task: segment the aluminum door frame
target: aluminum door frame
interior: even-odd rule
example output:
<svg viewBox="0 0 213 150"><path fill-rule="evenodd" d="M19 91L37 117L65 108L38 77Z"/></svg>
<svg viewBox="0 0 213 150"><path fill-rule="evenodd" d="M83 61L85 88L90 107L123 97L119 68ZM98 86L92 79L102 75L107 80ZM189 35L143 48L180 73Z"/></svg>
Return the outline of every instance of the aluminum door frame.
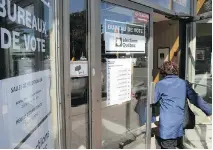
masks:
<svg viewBox="0 0 213 150"><path fill-rule="evenodd" d="M59 103L58 113L57 115L61 117L58 125L59 129L59 134L59 139L58 143L60 148L72 149L71 148L71 135L72 131L71 114L71 92L70 71L70 27L69 22L70 24L69 15L69 0L63 1L54 0L56 1L55 8L57 12L56 16L54 16L55 22L55 26L57 26L57 32L56 30L57 36L57 40L61 42L56 45L56 46L58 50L56 55L58 60L57 67L58 81L56 82L62 86L58 87L59 93L57 93L61 96L61 100Z"/></svg>
<svg viewBox="0 0 213 150"><path fill-rule="evenodd" d="M89 113L89 142L90 148L97 148L102 149L102 117L101 113L102 109L101 108L102 104L101 89L101 36L101 16L100 12L101 0L89 0L88 3L88 47L89 69ZM107 2L123 7L139 11L146 13L150 15L149 27L149 31L150 35L148 41L148 93L147 98L148 96L147 107L147 119L146 126L147 124L146 133L146 148L149 149L151 144L151 118L152 110L150 105L152 96L151 87L150 89L153 79L153 73L152 75L153 69L153 9L127 0L103 0L103 2Z"/></svg>

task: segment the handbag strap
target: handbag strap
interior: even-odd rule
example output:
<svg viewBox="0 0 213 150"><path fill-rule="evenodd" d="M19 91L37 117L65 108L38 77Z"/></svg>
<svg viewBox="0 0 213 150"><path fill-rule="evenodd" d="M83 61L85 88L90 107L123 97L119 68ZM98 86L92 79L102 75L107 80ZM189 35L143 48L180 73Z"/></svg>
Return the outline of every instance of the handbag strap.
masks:
<svg viewBox="0 0 213 150"><path fill-rule="evenodd" d="M188 109L188 105L187 94L187 90L188 86L187 88L188 81L186 80L184 80L185 82L186 93L185 97L186 95L185 102L185 109L187 107Z"/></svg>

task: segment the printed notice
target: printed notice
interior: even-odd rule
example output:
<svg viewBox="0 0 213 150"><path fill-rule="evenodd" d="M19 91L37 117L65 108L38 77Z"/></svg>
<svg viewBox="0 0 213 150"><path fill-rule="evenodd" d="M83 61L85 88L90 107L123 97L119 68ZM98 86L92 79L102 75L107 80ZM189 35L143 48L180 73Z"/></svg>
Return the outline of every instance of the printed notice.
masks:
<svg viewBox="0 0 213 150"><path fill-rule="evenodd" d="M46 119L32 134L21 146L20 149L50 149L54 146L51 145L53 145L52 141L53 141L52 137L52 133L51 126L52 126L51 119ZM52 118L52 116L48 117L51 118Z"/></svg>
<svg viewBox="0 0 213 150"><path fill-rule="evenodd" d="M20 143L23 143L23 140L35 130L39 124L42 124L43 120L48 119L48 114L52 113L51 112L50 105L50 92L49 94L50 86L50 72L51 71L47 70L37 72L16 77L5 79L0 81L1 85L0 89L1 93L0 97L2 106L4 106L4 113L2 116L4 121L5 127L4 125L4 130L7 134L8 137L7 142L9 143L0 143L4 147L15 148L15 147L19 148ZM47 127L46 131L49 129ZM36 140L38 139L33 139Z"/></svg>
<svg viewBox="0 0 213 150"><path fill-rule="evenodd" d="M107 59L107 100L107 105L111 105L120 104L124 102L132 100L131 99L131 76L132 60L130 59Z"/></svg>
<svg viewBox="0 0 213 150"><path fill-rule="evenodd" d="M73 77L84 77L88 76L88 61L71 61L70 64L70 76Z"/></svg>
<svg viewBox="0 0 213 150"><path fill-rule="evenodd" d="M134 53L145 53L145 23L144 25L140 25L132 24L121 22L109 20L105 20L105 53L117 53L117 52L121 53L125 53L129 52Z"/></svg>

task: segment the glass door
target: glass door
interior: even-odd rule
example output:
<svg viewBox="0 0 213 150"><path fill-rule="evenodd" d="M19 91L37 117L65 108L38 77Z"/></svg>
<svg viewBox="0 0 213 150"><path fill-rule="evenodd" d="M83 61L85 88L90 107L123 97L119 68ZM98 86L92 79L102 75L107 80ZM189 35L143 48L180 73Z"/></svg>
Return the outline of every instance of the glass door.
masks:
<svg viewBox="0 0 213 150"><path fill-rule="evenodd" d="M141 143L140 148L149 148L151 123L149 117L151 113L149 105L149 89L152 79L152 27L152 21L151 16L152 10L134 3L125 1L120 4L120 2L110 3L106 1L102 1L100 6L101 24L101 60L102 100L101 104L102 136L102 148L121 148L138 148L136 147L128 147L130 142L134 141L138 137L140 137Z"/></svg>
<svg viewBox="0 0 213 150"><path fill-rule="evenodd" d="M208 103L212 106L212 19L210 18L190 23L194 25L191 31L191 35L188 36L187 41L189 44L189 49L187 53L187 69L188 71L186 72L187 78L191 83L195 91ZM195 149L199 148L202 149L211 149L212 147L211 142L212 136L211 132L212 128L212 123L206 115L196 107L192 105L191 107L196 115L196 125L195 129L191 130L187 130L185 136L184 145L186 148ZM188 31L190 35L190 28L186 31ZM190 24L186 25L190 27Z"/></svg>

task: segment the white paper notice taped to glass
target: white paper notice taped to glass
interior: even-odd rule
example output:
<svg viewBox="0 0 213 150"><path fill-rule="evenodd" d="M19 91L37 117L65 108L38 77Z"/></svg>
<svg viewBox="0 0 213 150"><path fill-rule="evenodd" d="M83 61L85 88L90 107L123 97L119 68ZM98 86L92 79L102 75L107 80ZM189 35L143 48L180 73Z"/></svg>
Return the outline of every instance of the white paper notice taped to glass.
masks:
<svg viewBox="0 0 213 150"><path fill-rule="evenodd" d="M0 136L0 144L2 148L30 148L30 149L47 147L45 148L53 148L52 144L49 141L52 135L51 126L52 126L50 118L51 113L50 96L50 70L45 70L43 71L35 72L33 73L11 78L0 80L0 97L1 101L0 105L4 107L4 113L0 117L1 124L0 133L4 136ZM45 140L42 145L37 142L45 136Z"/></svg>
<svg viewBox="0 0 213 150"><path fill-rule="evenodd" d="M130 24L125 22L121 22L110 20L105 20L105 53L118 53L116 52L123 53L128 53L126 52L135 53L145 53L145 39L146 41L145 34L145 24L143 25Z"/></svg>
<svg viewBox="0 0 213 150"><path fill-rule="evenodd" d="M73 77L84 77L88 76L88 61L71 61L70 64L70 76Z"/></svg>
<svg viewBox="0 0 213 150"><path fill-rule="evenodd" d="M124 102L132 100L131 99L131 78L132 60L130 59L108 59L106 60L107 64L107 87L107 103L108 107L110 105L120 104Z"/></svg>

